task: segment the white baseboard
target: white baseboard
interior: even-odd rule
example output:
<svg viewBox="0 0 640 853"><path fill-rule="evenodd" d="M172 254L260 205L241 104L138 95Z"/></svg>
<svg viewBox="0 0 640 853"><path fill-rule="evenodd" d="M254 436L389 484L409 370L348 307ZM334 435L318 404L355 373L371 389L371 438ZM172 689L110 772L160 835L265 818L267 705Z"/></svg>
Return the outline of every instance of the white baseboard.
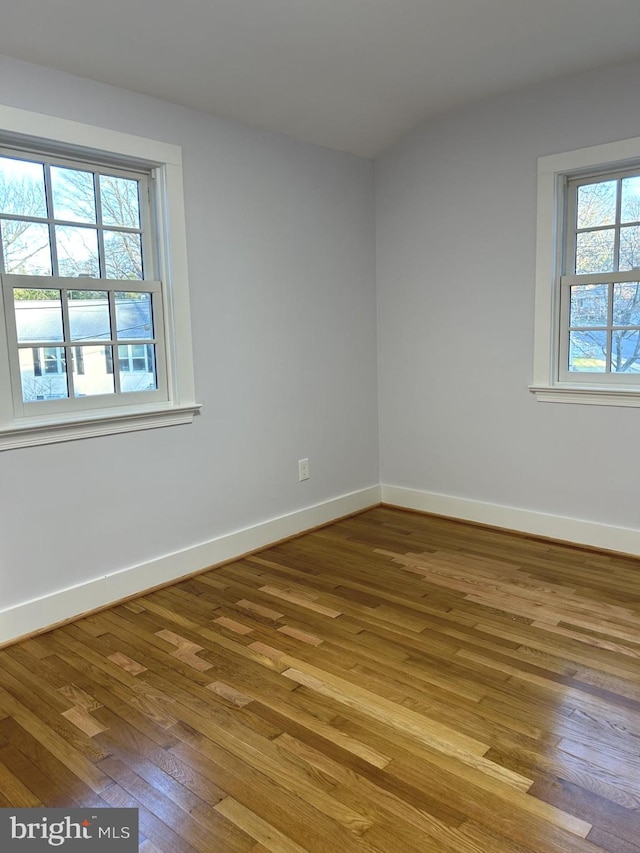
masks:
<svg viewBox="0 0 640 853"><path fill-rule="evenodd" d="M0 611L0 646L73 619L82 615L225 562L380 503L488 525L588 546L640 556L640 530L626 528L390 485L383 484L337 497L328 501L236 531L159 558Z"/></svg>
<svg viewBox="0 0 640 853"><path fill-rule="evenodd" d="M380 503L380 486L376 486L337 497L313 506L242 529L130 568L5 609L0 611L0 646L22 637L36 633L121 600L180 579L212 566L226 562L279 541Z"/></svg>
<svg viewBox="0 0 640 853"><path fill-rule="evenodd" d="M640 556L640 530L609 525L512 507L395 486L382 484L381 489L382 502L386 504L483 524L587 546Z"/></svg>

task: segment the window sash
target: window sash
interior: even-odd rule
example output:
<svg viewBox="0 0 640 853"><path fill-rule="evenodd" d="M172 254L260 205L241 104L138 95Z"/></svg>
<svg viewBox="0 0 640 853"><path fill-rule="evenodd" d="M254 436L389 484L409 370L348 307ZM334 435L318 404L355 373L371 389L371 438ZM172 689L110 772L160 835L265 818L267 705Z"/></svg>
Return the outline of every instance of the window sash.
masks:
<svg viewBox="0 0 640 853"><path fill-rule="evenodd" d="M155 264L155 255L152 244L153 224L150 211L151 173L124 167L107 166L91 159L81 160L38 152L37 147L32 151L0 146L0 156L31 163L42 165L44 170L43 185L45 194L46 216L23 215L0 212L0 222L24 222L43 225L48 228L52 278L59 274L56 238L54 232L56 227L70 227L97 232L100 273L99 281L104 279L106 259L104 233L117 233L137 235L140 239L143 276L152 280L156 277ZM80 221L54 216L51 167L60 167L92 173L94 177L94 199L96 203L96 222ZM101 176L136 181L138 185L138 197L139 227L104 223L104 212L100 197L100 189L96 184ZM0 272L5 272L2 241L0 239Z"/></svg>
<svg viewBox="0 0 640 853"><path fill-rule="evenodd" d="M558 378L560 382L593 384L638 385L640 381L640 373L618 373L611 370L612 346L612 335L614 331L625 330L631 331L640 329L640 325L621 325L613 323L611 300L614 284L640 281L640 270L616 273L562 276L560 280L560 335L558 351ZM607 323L590 326L570 326L570 304L571 286L604 284L609 285L607 319ZM570 330L602 331L606 332L606 369L602 371L569 371L569 334Z"/></svg>
<svg viewBox="0 0 640 853"><path fill-rule="evenodd" d="M636 166L629 169L604 172L578 178L566 178L564 195L565 203L565 219L564 223L565 239L562 273L566 275L591 275L587 273L576 273L575 264L578 235L591 234L614 232L612 270L608 275L619 271L621 234L622 229L632 228L640 226L640 219L622 221L622 180L630 178L640 177L640 167ZM578 197L580 188L613 181L616 181L616 199L614 221L604 225L578 227L577 217L578 209Z"/></svg>
<svg viewBox="0 0 640 853"><path fill-rule="evenodd" d="M121 280L18 275L2 274L1 276L13 401L16 418L49 413L74 412L164 401L168 401L167 369L164 330L163 287L159 280ZM68 318L63 324L65 338L61 341L32 341L22 344L18 343L13 291L15 287L39 289L60 289L63 294L69 290L99 290L107 292L110 304L111 330L109 339L72 341L69 331ZM19 358L20 350L50 347L64 349L67 368L68 397L43 401L25 401L23 397ZM73 351L78 346L104 346L113 359L114 392L80 397L74 396ZM116 333L114 304L116 292L130 292L133 285L138 293L150 293L153 330L153 338L119 338ZM122 391L117 359L118 347L141 344L155 345L156 389L141 391ZM45 365L41 358L41 373L45 374Z"/></svg>

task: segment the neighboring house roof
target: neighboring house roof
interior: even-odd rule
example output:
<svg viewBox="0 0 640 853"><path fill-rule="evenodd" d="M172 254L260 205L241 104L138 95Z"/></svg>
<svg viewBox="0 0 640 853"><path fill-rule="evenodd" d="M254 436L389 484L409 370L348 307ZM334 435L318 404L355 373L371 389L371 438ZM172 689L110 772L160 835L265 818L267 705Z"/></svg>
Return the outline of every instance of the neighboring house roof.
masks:
<svg viewBox="0 0 640 853"><path fill-rule="evenodd" d="M16 300L14 304L18 339L19 343L30 343L59 342L63 341L61 303L54 300ZM75 300L69 302L69 317L71 329L71 341L90 341L111 340L108 300L92 299L90 300ZM118 338L122 340L147 340L153 337L150 302L147 296L139 299L116 300L116 315Z"/></svg>

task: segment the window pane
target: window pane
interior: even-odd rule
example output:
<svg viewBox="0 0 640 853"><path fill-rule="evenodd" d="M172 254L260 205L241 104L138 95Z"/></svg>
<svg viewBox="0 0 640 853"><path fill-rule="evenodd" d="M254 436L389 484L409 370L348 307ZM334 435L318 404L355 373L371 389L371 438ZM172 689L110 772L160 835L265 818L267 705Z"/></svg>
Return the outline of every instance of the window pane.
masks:
<svg viewBox="0 0 640 853"><path fill-rule="evenodd" d="M29 275L52 275L48 225L14 220L2 220L0 224L2 231L2 241L4 261L4 271L7 273Z"/></svg>
<svg viewBox="0 0 640 853"><path fill-rule="evenodd" d="M633 177L622 179L621 214L621 222L640 222L640 176Z"/></svg>
<svg viewBox="0 0 640 853"><path fill-rule="evenodd" d="M570 291L570 325L574 327L607 325L608 303L608 285L602 284L600 285L589 285L571 286Z"/></svg>
<svg viewBox="0 0 640 853"><path fill-rule="evenodd" d="M59 274L63 276L77 277L81 276L96 277L100 276L97 233L95 229L70 226L56 226L56 242L57 246Z"/></svg>
<svg viewBox="0 0 640 853"><path fill-rule="evenodd" d="M140 235L125 232L109 231L104 230L105 265L105 277L109 279L123 280L130 279L143 279L141 243Z"/></svg>
<svg viewBox="0 0 640 853"><path fill-rule="evenodd" d="M640 267L640 226L628 226L620 228L620 255L619 270L628 270Z"/></svg>
<svg viewBox="0 0 640 853"><path fill-rule="evenodd" d="M616 206L617 180L611 180L578 187L577 216L577 228L587 228L615 224Z"/></svg>
<svg viewBox="0 0 640 853"><path fill-rule="evenodd" d="M613 300L613 325L640 325L640 282L630 282L628 283L619 283L614 285Z"/></svg>
<svg viewBox="0 0 640 853"><path fill-rule="evenodd" d="M103 339L110 340L111 336L108 295L106 291L84 291L68 291L69 320L71 340L98 340Z"/></svg>
<svg viewBox="0 0 640 853"><path fill-rule="evenodd" d="M51 179L53 195L53 202L54 218L61 220L95 223L96 219L94 176L92 172L83 171L51 166Z"/></svg>
<svg viewBox="0 0 640 853"><path fill-rule="evenodd" d="M17 333L17 339L19 343L37 342L50 342L63 341L63 332L61 294L59 290L42 291L42 290L14 288L14 303Z"/></svg>
<svg viewBox="0 0 640 853"><path fill-rule="evenodd" d="M569 339L569 370L587 372L606 372L606 340L607 336L605 331L594 331L592 332L570 332Z"/></svg>
<svg viewBox="0 0 640 853"><path fill-rule="evenodd" d="M44 173L42 164L4 157L0 157L0 212L21 216L47 217L44 182Z"/></svg>
<svg viewBox="0 0 640 853"><path fill-rule="evenodd" d="M117 336L120 339L149 339L153 337L151 294L147 293L125 292L116 292L115 297Z"/></svg>
<svg viewBox="0 0 640 853"><path fill-rule="evenodd" d="M76 356L73 360L74 372L74 380L75 396L80 397L114 393L114 384L111 347L105 347L101 345L76 347ZM81 351L79 359L77 351Z"/></svg>
<svg viewBox="0 0 640 853"><path fill-rule="evenodd" d="M28 402L66 398L68 394L65 354L64 347L40 349L34 348L20 348L19 353L19 359L23 401Z"/></svg>
<svg viewBox="0 0 640 853"><path fill-rule="evenodd" d="M120 376L121 390L125 393L130 392L154 390L157 386L155 360L155 345L147 345L142 348L122 346L119 347L120 365ZM141 358L139 354L144 349L144 354Z"/></svg>
<svg viewBox="0 0 640 853"><path fill-rule="evenodd" d="M611 371L616 372L636 373L640 372L640 330L619 330L613 332L612 339L612 358Z"/></svg>
<svg viewBox="0 0 640 853"><path fill-rule="evenodd" d="M134 228L140 228L140 219L138 189L138 181L110 176L100 175L100 187L103 224L129 227Z"/></svg>
<svg viewBox="0 0 640 853"><path fill-rule="evenodd" d="M608 229L601 231L589 232L577 234L575 273L594 273L609 272L614 269L614 229Z"/></svg>

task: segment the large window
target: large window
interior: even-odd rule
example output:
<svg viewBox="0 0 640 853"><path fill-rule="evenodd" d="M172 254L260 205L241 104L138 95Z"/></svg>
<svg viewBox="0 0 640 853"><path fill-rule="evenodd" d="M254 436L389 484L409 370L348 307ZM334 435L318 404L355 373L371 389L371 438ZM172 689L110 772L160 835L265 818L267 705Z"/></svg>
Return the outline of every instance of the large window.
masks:
<svg viewBox="0 0 640 853"><path fill-rule="evenodd" d="M561 278L561 311L562 327L561 374L563 378L579 373L582 379L615 381L629 377L637 384L640 364L640 168L627 173L570 180L567 187L567 241L564 264L565 272Z"/></svg>
<svg viewBox="0 0 640 853"><path fill-rule="evenodd" d="M2 329L0 333L0 448L187 422L196 410L193 389L180 158L176 147L85 126L0 107L0 273L2 285ZM22 141L25 127L46 130L48 136ZM89 149L87 139L97 145Z"/></svg>
<svg viewBox="0 0 640 853"><path fill-rule="evenodd" d="M536 289L536 348L533 390L540 399L615 405L640 405L640 139L621 142L544 158L539 163L538 248Z"/></svg>
<svg viewBox="0 0 640 853"><path fill-rule="evenodd" d="M153 278L153 237L150 224L148 175L116 172L55 159L33 159L20 151L0 151L0 257L16 412L64 411L72 408L84 409L127 400L146 392L144 399L166 398L162 288ZM32 356L34 349L43 354L38 366ZM132 382L131 371L139 373Z"/></svg>

